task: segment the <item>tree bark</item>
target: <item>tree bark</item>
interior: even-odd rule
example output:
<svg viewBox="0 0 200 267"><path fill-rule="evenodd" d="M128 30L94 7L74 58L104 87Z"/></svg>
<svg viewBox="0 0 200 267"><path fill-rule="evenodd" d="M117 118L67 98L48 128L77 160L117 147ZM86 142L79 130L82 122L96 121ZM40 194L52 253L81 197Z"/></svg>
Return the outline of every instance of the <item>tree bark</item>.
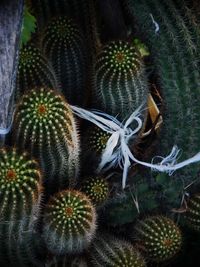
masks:
<svg viewBox="0 0 200 267"><path fill-rule="evenodd" d="M9 130L12 119L13 109L13 105L16 75L19 48L19 44L21 32L23 15L23 0L1 0L0 3L0 137L5 136Z"/></svg>

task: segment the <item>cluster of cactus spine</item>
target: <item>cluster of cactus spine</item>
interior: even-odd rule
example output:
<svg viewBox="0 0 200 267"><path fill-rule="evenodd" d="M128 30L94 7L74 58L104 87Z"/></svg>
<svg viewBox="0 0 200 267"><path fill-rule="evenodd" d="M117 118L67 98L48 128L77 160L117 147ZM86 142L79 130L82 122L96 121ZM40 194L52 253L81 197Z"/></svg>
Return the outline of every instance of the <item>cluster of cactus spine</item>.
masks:
<svg viewBox="0 0 200 267"><path fill-rule="evenodd" d="M70 107L61 95L50 89L42 88L35 90L31 90L29 93L25 94L20 102L16 111L14 123L15 126L14 139L19 148L23 149L25 148L29 150L32 155L38 158L45 176L45 185L50 188L52 186L56 188L66 187L69 182L75 182L79 171L79 141L74 118Z"/></svg>
<svg viewBox="0 0 200 267"><path fill-rule="evenodd" d="M90 128L87 135L88 136L88 140L87 140L89 148L97 153L101 154L106 147L107 142L110 136L110 134L102 130L96 126L94 126Z"/></svg>
<svg viewBox="0 0 200 267"><path fill-rule="evenodd" d="M66 190L58 193L51 198L46 207L44 215L44 227L43 231L44 239L49 250L54 253L58 254L81 252L89 245L92 239L95 232L96 226L96 213L94 208L91 202L88 197L84 194L78 191L70 190Z"/></svg>
<svg viewBox="0 0 200 267"><path fill-rule="evenodd" d="M73 21L67 17L59 17L52 20L48 25L44 32L42 40L42 48L45 54L52 64L56 73L63 93L66 97L68 102L71 104L83 105L86 100L87 95L86 84L86 68L87 70L86 62L85 45L83 36L77 25Z"/></svg>
<svg viewBox="0 0 200 267"><path fill-rule="evenodd" d="M52 68L49 64L47 60L41 53L39 49L32 45L26 45L21 48L19 55L19 61L17 77L17 98L20 98L23 94L24 92L36 87L42 86L46 86L52 88L57 88L57 84L56 80L55 75Z"/></svg>
<svg viewBox="0 0 200 267"><path fill-rule="evenodd" d="M198 231L200 231L200 196L199 194L195 194L197 195L192 196L189 200L187 204L187 210L185 218L186 219L186 223L192 228Z"/></svg>
<svg viewBox="0 0 200 267"><path fill-rule="evenodd" d="M95 69L95 86L94 90L96 91L95 98L92 102L101 102L99 108L103 109L106 112L114 116L118 116L119 120L124 120L129 115L137 108L147 99L148 91L148 86L142 57L137 47L130 43L125 41L120 41L111 42L104 46L98 55L96 60Z"/></svg>
<svg viewBox="0 0 200 267"><path fill-rule="evenodd" d="M94 267L99 267L103 266L110 267L114 266L115 267L145 267L146 265L144 258L142 256L136 248L135 248L130 244L124 241L118 240L110 236L104 236L100 238L95 238L93 245L91 249L91 256L93 264Z"/></svg>
<svg viewBox="0 0 200 267"><path fill-rule="evenodd" d="M182 149L182 158L185 159L191 157L198 151L198 145L200 142L200 126L199 121L200 107L199 103L200 99L200 74L198 70L199 58L199 25L194 22L195 16L187 6L187 1L176 1L170 0L168 1L154 0L147 1L143 0L125 0L129 12L132 16L134 20L134 28L136 23L144 37L145 41L148 46L154 61L154 65L158 74L161 87L163 100L165 104L165 110L163 116L163 122L164 120L160 149L163 154L169 153L168 152L174 144ZM186 180L195 179L200 166L196 164L191 167L187 167L177 173ZM155 28L154 20L157 26Z"/></svg>
<svg viewBox="0 0 200 267"><path fill-rule="evenodd" d="M100 177L92 177L94 178L90 178L85 181L82 188L83 192L88 196L95 205L99 205L103 203L107 200L109 193L109 186L107 180L104 179L106 178Z"/></svg>
<svg viewBox="0 0 200 267"><path fill-rule="evenodd" d="M144 251L149 259L155 262L161 262L172 259L180 250L182 245L182 235L180 230L178 226L170 219L166 217L162 216L153 216L145 219L139 222L135 227L135 231L136 239L139 245Z"/></svg>
<svg viewBox="0 0 200 267"><path fill-rule="evenodd" d="M37 262L37 266L40 266L40 262L37 258L37 251L35 251L34 243L34 239L39 237L35 234L36 223L39 217L42 188L42 181L38 163L30 158L26 153L21 153L14 148L0 150L0 197L0 211L1 215L0 230L0 235L5 237L0 239L1 252L0 253L0 263L4 266L28 266L34 266Z"/></svg>

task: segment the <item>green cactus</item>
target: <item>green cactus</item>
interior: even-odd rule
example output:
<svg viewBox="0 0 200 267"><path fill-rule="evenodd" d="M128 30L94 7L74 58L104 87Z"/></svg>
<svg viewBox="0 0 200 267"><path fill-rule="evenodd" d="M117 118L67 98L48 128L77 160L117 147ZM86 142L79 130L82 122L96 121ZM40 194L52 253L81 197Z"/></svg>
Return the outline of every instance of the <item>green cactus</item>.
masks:
<svg viewBox="0 0 200 267"><path fill-rule="evenodd" d="M43 34L42 39L42 47L45 54L52 64L56 73L63 93L66 97L68 102L71 104L83 105L86 100L87 96L86 83L86 69L87 71L85 47L86 46L83 35L76 24L72 20L65 17L59 17L52 20L48 25Z"/></svg>
<svg viewBox="0 0 200 267"><path fill-rule="evenodd" d="M187 5L189 1L185 1L179 0L175 1L171 0L168 1L154 0L147 1L143 0L126 0L127 9L134 20L133 27L135 28L136 24L144 38L145 43L147 44L154 61L155 68L157 72L161 89L161 92L165 106L163 117L163 126L160 144L160 149L164 156L169 152L174 144L182 149L182 156L179 160L189 158L199 151L200 141L200 126L199 121L200 107L199 103L200 99L200 74L198 69L199 59L199 47L200 43L199 32L199 25L194 22L194 14ZM196 164L191 167L186 167L182 170L177 172L179 177L183 178L187 183L195 178L199 169L199 164Z"/></svg>
<svg viewBox="0 0 200 267"><path fill-rule="evenodd" d="M182 245L182 235L180 230L178 226L170 219L166 217L162 216L153 216L145 219L137 223L135 227L135 234L138 244L145 253L148 258L152 261L157 262L161 262L172 259L180 250Z"/></svg>
<svg viewBox="0 0 200 267"><path fill-rule="evenodd" d="M43 233L44 239L49 250L57 255L67 253L79 253L89 245L93 237L96 227L96 216L95 209L86 195L78 191L68 190L58 193L50 199L45 210L44 217L44 228Z"/></svg>
<svg viewBox="0 0 200 267"><path fill-rule="evenodd" d="M193 229L197 231L200 231L200 195L198 194L197 194L190 198L187 204L187 211L185 217L187 225L188 225Z"/></svg>
<svg viewBox="0 0 200 267"><path fill-rule="evenodd" d="M88 131L87 135L86 135L88 140L85 141L89 144L88 145L89 149L93 151L97 154L101 154L106 147L107 142L109 138L111 135L108 133L102 130L96 126L92 126Z"/></svg>
<svg viewBox="0 0 200 267"><path fill-rule="evenodd" d="M57 257L54 257L50 262L46 264L46 267L88 267L89 265L87 263L86 259L85 259L82 257L81 256L75 257L73 259L69 257L69 255L65 256Z"/></svg>
<svg viewBox="0 0 200 267"><path fill-rule="evenodd" d="M104 179L106 178L98 177L94 177L92 178L86 179L83 184L82 191L89 197L93 204L98 206L99 205L103 204L108 198L109 194L109 187L108 182Z"/></svg>
<svg viewBox="0 0 200 267"><path fill-rule="evenodd" d="M110 236L106 236L106 237L99 238L95 238L93 245L91 249L91 253L90 253L94 267L100 267L104 266L109 267L115 266L113 267L145 267L146 265L145 261L137 249L135 248L130 244L124 241L118 240Z"/></svg>
<svg viewBox="0 0 200 267"><path fill-rule="evenodd" d="M45 58L40 52L38 48L37 48L32 45L27 45L22 47L19 54L19 61L17 77L17 87L16 91L17 95L17 98L20 98L23 94L24 92L29 90L35 87L44 86L46 86L52 88L58 88L55 76L51 67Z"/></svg>
<svg viewBox="0 0 200 267"><path fill-rule="evenodd" d="M42 88L36 90L32 90L28 93L24 95L17 108L14 122L15 126L14 139L19 148L23 149L25 148L29 150L32 155L39 158L41 166L45 176L44 178L46 187L50 190L59 188L66 187L69 182L74 183L78 175L79 169L79 143L75 120L70 107L61 95L50 89Z"/></svg>
<svg viewBox="0 0 200 267"><path fill-rule="evenodd" d="M114 116L118 116L119 120L124 120L126 118L145 101L147 100L148 90L147 77L146 79L145 72L142 57L137 47L132 44L128 42L122 41L114 41L116 42L111 42L104 46L98 56L97 56L95 68L95 92L96 90L95 98L97 99L93 99L94 103L101 102L99 108L110 114Z"/></svg>
<svg viewBox="0 0 200 267"><path fill-rule="evenodd" d="M33 160L25 153L19 153L14 147L9 149L0 149L0 163L1 167L0 172L0 212L1 216L0 229L0 236L4 236L0 240L1 251L0 252L0 262L1 266L36 266L34 265L41 266L41 262L38 258L39 254L35 245L35 241L40 239L36 231L36 226L39 216L41 200L42 188L41 174L39 168L39 164ZM38 250L41 244L37 243Z"/></svg>

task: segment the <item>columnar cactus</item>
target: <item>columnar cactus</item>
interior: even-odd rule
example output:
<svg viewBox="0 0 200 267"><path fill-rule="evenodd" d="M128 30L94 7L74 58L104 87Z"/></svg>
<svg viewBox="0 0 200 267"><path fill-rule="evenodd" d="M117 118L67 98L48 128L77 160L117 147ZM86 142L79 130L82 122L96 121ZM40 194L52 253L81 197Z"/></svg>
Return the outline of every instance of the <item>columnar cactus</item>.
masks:
<svg viewBox="0 0 200 267"><path fill-rule="evenodd" d="M39 241L39 237L36 232L36 223L38 220L41 200L42 188L41 174L39 169L39 165L36 161L31 159L26 153L21 153L13 148L8 149L0 149L0 156L0 212L1 216L0 229L0 237L4 236L0 240L1 251L0 252L0 262L1 266L41 266L42 263L37 258L38 252L35 246L35 239ZM38 248L39 250L39 245L37 243Z"/></svg>
<svg viewBox="0 0 200 267"><path fill-rule="evenodd" d="M170 219L166 217L160 216L153 216L139 222L135 227L136 235L136 239L139 245L144 251L149 259L155 262L161 262L172 259L180 250L182 245L182 235L180 230L176 224Z"/></svg>
<svg viewBox="0 0 200 267"><path fill-rule="evenodd" d="M187 210L185 218L186 219L186 223L192 228L198 231L200 231L200 195L198 194L197 194L190 198L187 204Z"/></svg>
<svg viewBox="0 0 200 267"><path fill-rule="evenodd" d="M27 91L35 87L44 86L52 88L57 88L57 84L56 80L55 75L52 68L49 64L45 57L41 54L40 50L32 45L27 45L22 47L19 54L19 61L17 77L17 87L16 94L17 92L17 97L21 97L25 91Z"/></svg>
<svg viewBox="0 0 200 267"><path fill-rule="evenodd" d="M119 240L117 240L112 237L105 237L107 238L101 237L103 238L96 238L93 243L93 245L91 249L91 253L90 253L94 267L100 267L104 266L109 267L115 266L113 267L145 267L146 265L145 261L137 249L135 248L130 244L126 242Z"/></svg>
<svg viewBox="0 0 200 267"><path fill-rule="evenodd" d="M87 247L90 243L94 234L96 227L96 216L95 209L86 195L78 191L67 190L65 191L61 191L51 198L45 210L44 217L44 239L48 248L51 252L57 254L72 253L80 252Z"/></svg>
<svg viewBox="0 0 200 267"><path fill-rule="evenodd" d="M74 182L77 177L79 169L79 142L76 128L76 124L70 107L61 95L50 89L42 88L36 90L32 90L28 93L24 95L18 106L16 113L14 122L15 126L14 138L19 147L23 149L27 148L33 156L38 157L40 161L40 163L45 175L45 184L49 187L61 188L67 185L69 181Z"/></svg>
<svg viewBox="0 0 200 267"><path fill-rule="evenodd" d="M44 32L42 40L42 47L45 54L52 64L56 73L63 93L66 97L68 102L71 104L77 104L79 105L84 104L87 96L86 87L86 72L87 68L86 59L85 44L83 36L77 25L70 19L66 17L59 17L52 20Z"/></svg>
<svg viewBox="0 0 200 267"><path fill-rule="evenodd" d="M90 178L84 181L82 189L85 194L89 197L94 205L99 205L103 203L108 199L109 191L109 187L108 182L104 179L106 178L98 177L92 177L94 178Z"/></svg>
<svg viewBox="0 0 200 267"><path fill-rule="evenodd" d="M199 32L199 25L195 20L195 10L190 9L189 1L172 1L152 0L148 1L142 0L127 0L123 2L126 3L128 11L134 20L133 27L138 27L149 49L152 56L162 92L163 101L165 104L165 109L163 115L163 128L160 149L164 155L169 151L174 144L181 148L183 159L189 158L199 151L200 137L200 125L199 121L200 107L199 103L200 101L200 73L197 66L199 65L199 49L200 45ZM196 164L191 167L187 167L178 172L178 176L183 178L188 183L196 177L199 170L199 164Z"/></svg>
<svg viewBox="0 0 200 267"><path fill-rule="evenodd" d="M108 113L114 116L118 116L119 120L124 120L129 115L143 103L147 100L148 90L147 80L146 76L143 62L142 57L137 47L130 43L125 41L114 41L116 42L111 42L104 46L98 56L97 56L95 68L95 90L96 92L94 102L95 103L101 102L99 107Z"/></svg>

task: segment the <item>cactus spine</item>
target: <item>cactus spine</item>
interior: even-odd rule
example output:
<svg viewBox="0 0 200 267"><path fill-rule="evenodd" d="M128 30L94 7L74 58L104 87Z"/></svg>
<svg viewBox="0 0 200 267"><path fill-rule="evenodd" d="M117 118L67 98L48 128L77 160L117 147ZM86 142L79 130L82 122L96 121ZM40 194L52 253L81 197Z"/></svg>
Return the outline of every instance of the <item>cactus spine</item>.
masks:
<svg viewBox="0 0 200 267"><path fill-rule="evenodd" d="M95 267L99 267L103 266L110 267L114 266L115 267L143 267L147 266L143 258L139 252L130 244L126 242L117 240L112 237L105 237L107 238L101 237L103 238L96 238L93 243L93 245L91 251L91 257L93 262L93 266Z"/></svg>
<svg viewBox="0 0 200 267"><path fill-rule="evenodd" d="M87 70L86 62L85 45L83 36L78 27L72 20L65 17L59 17L52 20L47 27L44 33L42 40L42 45L44 53L52 64L57 75L63 94L66 96L67 100L70 104L74 104L83 105L86 98L86 68Z"/></svg>
<svg viewBox="0 0 200 267"><path fill-rule="evenodd" d="M17 109L15 119L15 129L14 138L19 147L23 149L28 148L32 155L39 157L41 166L45 175L45 183L48 189L52 187L55 189L65 187L66 187L69 182L74 182L77 177L79 169L79 144L75 121L70 107L63 98L63 97L52 90L43 88L36 90L32 90L28 93L24 95Z"/></svg>
<svg viewBox="0 0 200 267"><path fill-rule="evenodd" d="M39 170L39 164L35 161L28 157L27 153L20 153L15 149L11 148L9 149L1 149L0 152L0 210L1 216L0 233L5 237L0 239L1 252L0 253L0 263L4 266L28 266L35 266L36 262L38 267L42 263L37 258L37 251L34 245L35 238L39 239L36 232L36 224L39 214L42 189L41 174Z"/></svg>
<svg viewBox="0 0 200 267"><path fill-rule="evenodd" d="M187 6L188 1L170 1L152 0L148 1L142 0L126 0L127 6L130 13L134 18L140 28L153 57L161 86L163 99L165 104L164 123L160 148L165 155L174 144L178 145L183 151L182 155L184 159L192 156L199 150L200 140L200 126L199 121L200 107L199 103L200 99L200 74L197 67L199 63L199 34L197 35L199 25L194 24L192 14ZM198 164L188 167L177 173L186 180L194 179L199 168ZM157 31L152 19L157 23Z"/></svg>
<svg viewBox="0 0 200 267"><path fill-rule="evenodd" d="M169 260L173 257L180 251L182 244L182 235L177 225L170 219L166 217L160 216L154 216L145 219L145 220L139 222L135 227L136 235L136 239L141 247L144 251L149 259L155 262L160 262L164 261Z"/></svg>
<svg viewBox="0 0 200 267"><path fill-rule="evenodd" d="M188 201L187 208L186 217L185 215L186 222L190 227L198 231L200 231L200 195L198 194L196 195L195 195Z"/></svg>
<svg viewBox="0 0 200 267"><path fill-rule="evenodd" d="M110 136L110 134L106 132L105 132L99 128L95 126L92 126L88 131L87 138L89 139L86 142L88 143L89 149L94 151L95 153L100 154L101 154L106 147L107 142Z"/></svg>
<svg viewBox="0 0 200 267"><path fill-rule="evenodd" d="M48 267L89 267L89 265L88 265L86 260L82 257L78 256L80 257L75 257L72 259L71 259L68 254L67 256L55 257L54 258L51 262L46 265Z"/></svg>
<svg viewBox="0 0 200 267"><path fill-rule="evenodd" d="M145 76L144 66L143 64L142 57L137 47L127 42L123 41L114 41L116 42L111 42L104 46L98 56L97 56L95 68L95 79L96 101L94 98L94 102L101 101L100 108L106 112L114 116L118 115L120 120L124 120L129 115L145 101L147 100L148 89L147 80Z"/></svg>
<svg viewBox="0 0 200 267"><path fill-rule="evenodd" d="M19 63L17 77L17 98L21 97L22 96L24 92L36 87L43 86L49 87L52 88L57 88L57 84L55 76L51 67L45 58L40 52L37 48L32 45L26 45L20 50L19 59Z"/></svg>
<svg viewBox="0 0 200 267"><path fill-rule="evenodd" d="M90 243L96 228L96 215L95 210L93 206L87 196L80 192L71 190L68 190L57 193L54 197L52 197L47 205L44 216L44 239L49 250L54 253L58 254L71 253L78 253L87 247Z"/></svg>

